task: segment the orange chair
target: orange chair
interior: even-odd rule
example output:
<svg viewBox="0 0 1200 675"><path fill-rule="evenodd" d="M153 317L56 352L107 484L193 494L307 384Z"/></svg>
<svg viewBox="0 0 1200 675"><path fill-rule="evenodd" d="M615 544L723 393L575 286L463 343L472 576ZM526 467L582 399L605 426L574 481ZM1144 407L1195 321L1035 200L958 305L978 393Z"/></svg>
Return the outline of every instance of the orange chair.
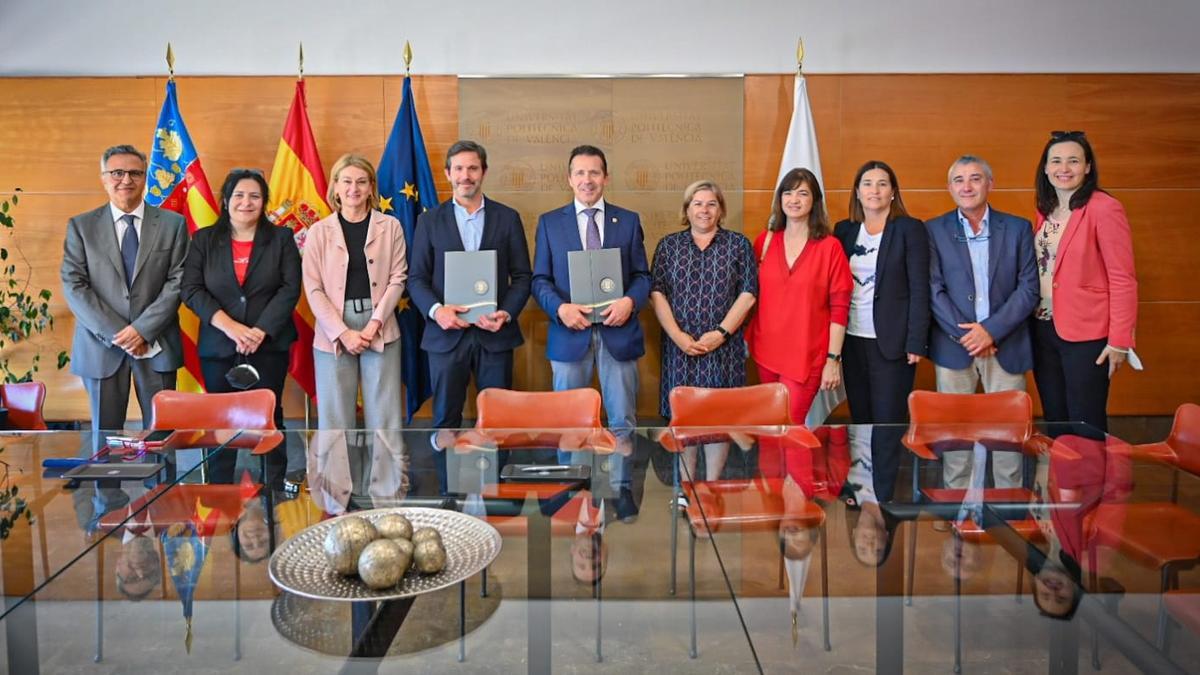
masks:
<svg viewBox="0 0 1200 675"><path fill-rule="evenodd" d="M1186 403L1179 406L1175 414L1173 425L1169 435L1164 441L1154 443L1125 446L1131 459L1141 461L1157 462L1177 467L1192 474L1200 475L1200 404ZM1171 501L1176 503L1178 496L1178 485L1179 473L1174 473L1171 494Z"/></svg>
<svg viewBox="0 0 1200 675"><path fill-rule="evenodd" d="M1031 397L1023 390L977 394L955 394L921 390L912 392L908 400L910 424L902 442L913 454L913 495L937 503L961 503L967 494L965 489L943 488L919 489L919 460L935 461L940 458L934 447L939 444L966 446L978 442L1011 446L1014 450L1034 452L1029 446L1033 434ZM953 523L953 535L958 542L975 544L992 543L994 539L981 527L970 519ZM983 489L984 502L1032 502L1035 496L1028 489L1007 487ZM961 672L961 577L957 573L955 577L954 672ZM908 542L908 591L905 605L911 606L915 588L915 567L918 521L913 521ZM1028 518L1007 523L1013 530L1026 539L1037 540L1042 536L1035 519ZM1019 602L1024 584L1024 567L1017 561L1016 596Z"/></svg>
<svg viewBox="0 0 1200 675"><path fill-rule="evenodd" d="M1160 602L1155 645L1161 650L1165 647L1167 629L1166 596L1169 590L1179 587L1179 572L1200 565L1200 516L1190 510L1168 502L1148 503L1103 503L1085 521L1085 532L1087 537L1090 574L1094 588L1098 571L1098 547L1104 547L1118 551L1127 559L1141 566L1160 571Z"/></svg>
<svg viewBox="0 0 1200 675"><path fill-rule="evenodd" d="M787 387L780 383L768 383L751 386L726 388L675 387L669 394L672 415L668 431L659 438L660 443L668 452L681 453L689 443L713 441L714 427L740 427L746 431L762 433L761 427L781 427L798 442L809 447L819 447L819 441L804 427L792 428ZM673 517L670 538L671 558L669 594L674 595L676 591L677 522ZM686 508L680 487L679 464L677 459L673 464L673 485L675 492L670 509L683 516Z"/></svg>
<svg viewBox="0 0 1200 675"><path fill-rule="evenodd" d="M601 394L590 388L543 392L529 392L490 388L480 392L477 397L476 433L464 433L456 442L457 446L471 449L488 448L558 448L606 453L615 450L616 438L601 426Z"/></svg>
<svg viewBox="0 0 1200 675"><path fill-rule="evenodd" d="M274 392L266 388L228 393L198 393L164 390L157 393L152 400L153 428L157 430L189 430L188 436L168 440L168 447L202 447L226 444L226 448L249 448L265 466L265 455L280 445L285 437L276 428L274 418L276 400Z"/></svg>
<svg viewBox="0 0 1200 675"><path fill-rule="evenodd" d="M44 430L48 428L43 417L42 412L46 394L46 386L41 382L4 383L0 387L0 405L8 409L8 428L15 430Z"/></svg>
<svg viewBox="0 0 1200 675"><path fill-rule="evenodd" d="M1159 571L1161 595L1155 644L1161 649L1165 647L1168 624L1168 590L1179 587L1179 571L1200 565L1200 516L1176 504L1180 470L1200 476L1200 406L1187 402L1177 409L1172 429L1167 439L1162 442L1136 445L1108 443L1105 450L1112 454L1142 461L1157 462L1174 467L1170 502L1128 503L1112 502L1101 504L1085 521L1084 527L1088 542L1089 567L1093 586L1098 575L1098 547L1105 547L1116 551L1141 566Z"/></svg>
<svg viewBox="0 0 1200 675"><path fill-rule="evenodd" d="M584 388L560 391L531 392L489 388L478 393L476 429L526 429L601 428L601 394L592 388Z"/></svg>
<svg viewBox="0 0 1200 675"><path fill-rule="evenodd" d="M727 388L674 387L668 396L672 414L668 432L659 439L663 447L673 453L681 453L689 445L727 440L738 434L754 437L767 437L809 448L820 447L820 442L807 428L792 424L787 387L780 383L768 383L750 386ZM676 494L671 507L686 516L689 523L689 585L694 607L695 587L694 555L697 533L719 528L725 523L741 527L749 526L751 522L778 524L782 514L776 509L749 508L732 510L723 514L704 514L695 490L702 484L706 489L718 492L734 492L745 487L745 481L710 481L681 483L678 459L673 466L673 478ZM671 555L669 592L674 595L676 588L677 518L672 518L670 538ZM823 564L822 573L824 596L824 637L826 650L830 649L829 635L827 572ZM695 624L693 612L690 656L697 657ZM826 548L826 538L822 532L821 543L824 560ZM822 510L820 524L825 523Z"/></svg>

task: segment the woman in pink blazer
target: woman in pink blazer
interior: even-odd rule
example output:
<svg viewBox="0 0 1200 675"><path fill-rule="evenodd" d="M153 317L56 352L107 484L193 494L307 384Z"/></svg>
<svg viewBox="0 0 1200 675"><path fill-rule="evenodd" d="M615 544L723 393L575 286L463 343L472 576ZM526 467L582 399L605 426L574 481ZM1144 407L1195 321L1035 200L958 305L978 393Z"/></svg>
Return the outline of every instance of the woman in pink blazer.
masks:
<svg viewBox="0 0 1200 675"><path fill-rule="evenodd" d="M311 225L304 248L302 262L305 293L316 320L313 348L320 429L357 429L356 406L361 385L366 429L396 430L401 426L400 331L394 312L403 292L407 275L406 244L399 220L380 212L375 168L361 156L346 154L333 164L327 198L335 213Z"/></svg>
<svg viewBox="0 0 1200 675"><path fill-rule="evenodd" d="M1137 288L1130 226L1120 202L1099 188L1098 170L1092 148L1083 131L1053 132L1043 151L1035 179L1038 210L1035 229L1035 247L1042 297L1034 315L1034 373L1046 421L1083 421L1099 429L1107 431L1107 401L1110 378L1123 363L1134 344L1137 306Z"/></svg>

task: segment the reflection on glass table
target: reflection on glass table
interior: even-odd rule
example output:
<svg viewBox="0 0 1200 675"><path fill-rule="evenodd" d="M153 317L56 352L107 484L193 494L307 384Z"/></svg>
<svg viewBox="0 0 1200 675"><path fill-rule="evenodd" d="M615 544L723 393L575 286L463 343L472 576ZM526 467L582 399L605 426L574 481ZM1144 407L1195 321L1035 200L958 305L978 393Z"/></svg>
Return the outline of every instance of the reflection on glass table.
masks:
<svg viewBox="0 0 1200 675"><path fill-rule="evenodd" d="M211 484L200 465L172 484L150 485L95 519L95 541L76 547L57 575L4 623L10 673L83 667L95 660L121 672L204 667L234 670L448 668L460 661L494 669L540 671L586 667L629 671L647 663L687 661L689 605L667 593L667 526L674 487L649 469L657 447L647 430L637 432L623 450L611 434L585 430L456 431L406 430L393 432L287 432L287 442L306 448L306 483L295 497L263 490L254 457L243 457L232 484ZM316 601L279 591L267 576L268 557L282 542L322 520L364 509L412 506L452 509L487 521L503 534L503 550L487 572L456 587L418 597L412 604ZM740 670L755 668L750 643L738 620L728 585L718 570L700 583L698 620L707 645L704 666ZM44 518L48 539L66 541L76 520ZM506 467L530 467L548 475L503 477ZM11 539L2 544L7 569Z"/></svg>

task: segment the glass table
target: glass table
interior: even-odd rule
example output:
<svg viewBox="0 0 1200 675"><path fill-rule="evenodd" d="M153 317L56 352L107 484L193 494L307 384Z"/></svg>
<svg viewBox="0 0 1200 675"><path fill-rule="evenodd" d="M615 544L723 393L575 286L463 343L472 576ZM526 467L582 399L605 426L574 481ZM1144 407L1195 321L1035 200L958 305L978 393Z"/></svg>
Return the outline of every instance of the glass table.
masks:
<svg viewBox="0 0 1200 675"><path fill-rule="evenodd" d="M96 664L118 672L211 669L236 671L642 671L659 666L675 671L772 672L853 667L889 672L991 671L1074 672L1095 657L1107 672L1196 672L1200 650L1183 627L1159 627L1160 586L1200 587L1188 560L1152 570L1134 539L1165 517L1186 545L1188 517L1200 511L1200 478L1136 455L1127 444L1073 425L998 430L953 424L939 428L888 427L642 429L620 435L601 430L287 431L283 442L306 453L306 482L296 495L264 490L253 452L262 435L235 430L179 433L166 447L131 460L161 464L161 472L143 481L70 483L41 465L48 458L88 458L92 434L63 431L0 435L8 478L35 518L18 520L0 546L5 616L1 635L8 673L77 670ZM410 601L344 602L314 600L277 589L268 576L268 557L282 542L324 519L359 510L396 506L449 509L486 520L502 534L502 550L486 572ZM242 452L233 484L207 483L204 458Z"/></svg>

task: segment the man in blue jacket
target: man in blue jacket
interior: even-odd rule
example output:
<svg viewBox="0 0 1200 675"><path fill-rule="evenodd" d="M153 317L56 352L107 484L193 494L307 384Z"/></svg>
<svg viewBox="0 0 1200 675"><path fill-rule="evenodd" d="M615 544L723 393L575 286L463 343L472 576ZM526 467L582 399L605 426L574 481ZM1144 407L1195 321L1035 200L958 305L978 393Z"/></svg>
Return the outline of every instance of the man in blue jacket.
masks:
<svg viewBox="0 0 1200 675"><path fill-rule="evenodd" d="M934 362L938 392L974 393L981 381L985 392L1025 390L1025 373L1033 366L1028 320L1039 299L1039 281L1035 263L1032 227L1028 220L989 208L988 195L994 184L991 167L981 158L965 154L950 165L947 184L958 209L926 222L930 244L931 307L934 319L929 352ZM1020 457L1018 453L1001 452L992 457L997 487L1010 487L1020 483ZM970 476L969 451L965 457L944 457L947 486L964 487Z"/></svg>
<svg viewBox="0 0 1200 675"><path fill-rule="evenodd" d="M551 363L555 391L590 386L594 367L598 371L600 386L610 428L616 428L626 450L635 424L638 383L637 359L645 353L643 332L637 317L648 298L651 283L639 214L605 202L603 194L609 178L605 154L597 147L582 144L571 151L568 164L568 181L575 196L572 203L541 215L537 226L532 293L550 318L547 353ZM620 250L624 296L603 309L591 309L570 302L568 252L603 248ZM604 322L593 324L589 314L597 310Z"/></svg>
<svg viewBox="0 0 1200 675"><path fill-rule="evenodd" d="M434 428L460 428L467 389L472 374L478 390L494 387L512 389L513 350L524 343L517 320L529 297L530 271L527 243L519 214L500 202L485 198L482 188L488 165L486 149L473 141L461 140L449 147L444 170L453 190L452 198L420 216L415 232L408 278L410 297L427 320L420 347L428 352L432 380ZM459 316L468 308L444 302L445 254L450 251L474 251L494 250L497 258L496 296L499 307L470 325Z"/></svg>

